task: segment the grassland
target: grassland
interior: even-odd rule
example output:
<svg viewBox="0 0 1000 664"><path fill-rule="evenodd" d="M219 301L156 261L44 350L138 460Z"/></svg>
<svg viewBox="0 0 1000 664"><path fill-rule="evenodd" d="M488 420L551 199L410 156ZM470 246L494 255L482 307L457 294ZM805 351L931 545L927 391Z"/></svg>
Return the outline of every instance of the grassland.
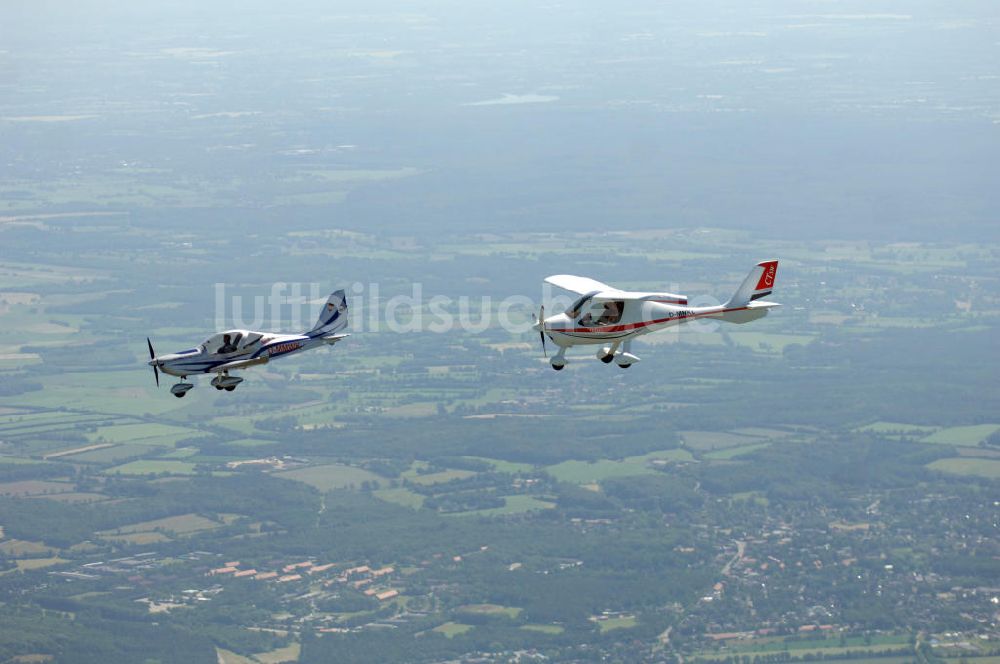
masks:
<svg viewBox="0 0 1000 664"><path fill-rule="evenodd" d="M983 424L980 425L951 427L939 430L922 439L920 442L961 446L977 446L991 435L1000 429L1000 424Z"/></svg>
<svg viewBox="0 0 1000 664"><path fill-rule="evenodd" d="M41 558L19 559L15 562L19 571L29 571L66 563L70 561L56 556L55 557Z"/></svg>
<svg viewBox="0 0 1000 664"><path fill-rule="evenodd" d="M611 478L624 477L656 473L653 469L641 464L630 463L625 461L616 461L604 459L593 462L570 460L546 467L545 471L559 481L581 484L597 483Z"/></svg>
<svg viewBox="0 0 1000 664"><path fill-rule="evenodd" d="M516 619L524 609L517 607L512 607L488 603L484 604L477 604L460 606L455 611L463 613L483 615L506 616L512 619Z"/></svg>
<svg viewBox="0 0 1000 664"><path fill-rule="evenodd" d="M126 443L72 455L72 461L84 463L107 464L119 463L124 460L150 455L164 449L160 446Z"/></svg>
<svg viewBox="0 0 1000 664"><path fill-rule="evenodd" d="M555 635L561 634L565 631L564 627L557 625L535 624L527 624L521 626L520 629L546 634Z"/></svg>
<svg viewBox="0 0 1000 664"><path fill-rule="evenodd" d="M597 621L601 633L605 633L613 630L622 629L627 629L635 627L638 623L637 619L633 616L625 616L621 617L610 618Z"/></svg>
<svg viewBox="0 0 1000 664"><path fill-rule="evenodd" d="M965 475L981 477L989 479L1000 479L1000 460L975 458L950 458L948 459L940 459L927 465L928 469L959 475Z"/></svg>
<svg viewBox="0 0 1000 664"><path fill-rule="evenodd" d="M253 655L253 659L261 664L281 664L285 662L293 662L298 661L301 651L301 644L297 641L285 646L274 650Z"/></svg>
<svg viewBox="0 0 1000 664"><path fill-rule="evenodd" d="M480 461L488 463L492 466L493 470L497 472L514 474L530 472L534 470L534 466L530 464L513 462L484 457L471 457L465 457L468 459Z"/></svg>
<svg viewBox="0 0 1000 664"><path fill-rule="evenodd" d="M328 465L313 466L275 473L276 476L305 483L323 492L352 487L359 487L364 482L384 482L385 480L377 475L366 470L340 464L326 464Z"/></svg>
<svg viewBox="0 0 1000 664"><path fill-rule="evenodd" d="M537 510L550 509L555 507L555 503L526 495L503 496L504 506L466 511L444 513L444 516L455 517L480 516L499 516L519 514Z"/></svg>
<svg viewBox="0 0 1000 664"><path fill-rule="evenodd" d="M447 622L432 629L432 631L440 633L449 638L454 638L454 637L465 633L473 629L472 625L465 624L454 622Z"/></svg>
<svg viewBox="0 0 1000 664"><path fill-rule="evenodd" d="M403 476L410 482L414 484L422 485L426 486L443 483L458 479L463 479L474 476L476 473L472 471L456 469L452 469L438 472L425 474L409 474L409 470Z"/></svg>
<svg viewBox="0 0 1000 664"><path fill-rule="evenodd" d="M691 453L683 449L674 449L653 452L620 460L601 459L593 462L570 460L546 467L545 471L560 481L581 484L599 483L608 479L649 474L657 472L652 466L661 463L693 460Z"/></svg>
<svg viewBox="0 0 1000 664"><path fill-rule="evenodd" d="M100 427L93 434L88 434L88 438L96 442L124 443L129 442L141 442L152 445L172 445L178 440L199 435L198 430L185 427L155 423L137 423L135 424L122 424Z"/></svg>
<svg viewBox="0 0 1000 664"><path fill-rule="evenodd" d="M704 459L717 460L726 460L738 457L768 447L772 443L754 443L752 444L717 450L704 454Z"/></svg>
<svg viewBox="0 0 1000 664"><path fill-rule="evenodd" d="M691 449L702 451L710 451L732 447L737 447L752 443L760 442L761 437L728 432L706 431L682 431L680 434L685 446Z"/></svg>
<svg viewBox="0 0 1000 664"><path fill-rule="evenodd" d="M0 495L17 496L23 496L69 492L73 487L73 485L65 482L60 482L40 480L24 480L22 481L0 483Z"/></svg>
<svg viewBox="0 0 1000 664"><path fill-rule="evenodd" d="M104 474L115 475L156 475L160 474L175 475L191 475L195 473L195 464L183 461L169 460L138 460L104 470Z"/></svg>
<svg viewBox="0 0 1000 664"><path fill-rule="evenodd" d="M373 492L376 497L387 502L393 503L407 507L418 509L422 507L424 503L425 497L421 495L404 488L391 488L389 489L379 489Z"/></svg>

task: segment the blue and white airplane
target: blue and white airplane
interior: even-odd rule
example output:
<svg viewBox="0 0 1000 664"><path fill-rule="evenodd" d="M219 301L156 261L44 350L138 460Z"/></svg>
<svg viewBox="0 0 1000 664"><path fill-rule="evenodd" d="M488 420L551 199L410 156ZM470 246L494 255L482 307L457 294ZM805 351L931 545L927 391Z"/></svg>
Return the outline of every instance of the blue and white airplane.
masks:
<svg viewBox="0 0 1000 664"><path fill-rule="evenodd" d="M153 367L157 386L159 386L159 371L179 377L181 381L171 387L171 393L180 398L195 386L185 381L189 374L216 373L211 383L217 390L233 391L243 378L230 376L229 372L267 363L275 358L335 343L350 335L341 333L348 326L348 307L344 290L337 290L329 296L314 327L303 334L288 334L235 330L218 333L210 337L197 347L162 356L155 355L151 341L147 338L150 357L148 364Z"/></svg>

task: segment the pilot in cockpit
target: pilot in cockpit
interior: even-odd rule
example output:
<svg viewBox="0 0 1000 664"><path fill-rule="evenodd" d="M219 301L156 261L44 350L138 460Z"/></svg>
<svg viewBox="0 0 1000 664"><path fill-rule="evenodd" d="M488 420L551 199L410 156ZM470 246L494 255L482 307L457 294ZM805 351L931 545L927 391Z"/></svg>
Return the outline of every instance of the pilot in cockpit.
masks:
<svg viewBox="0 0 1000 664"><path fill-rule="evenodd" d="M595 318L593 314L598 313L595 311L589 312L580 319L580 323L585 326L595 326L612 324L616 323L621 319L623 306L623 302L613 301L604 301L602 305L601 313Z"/></svg>
<svg viewBox="0 0 1000 664"><path fill-rule="evenodd" d="M241 335L236 335L235 340L229 333L223 335L223 345L219 348L218 353L223 354L231 353L237 351L237 344L238 340Z"/></svg>
<svg viewBox="0 0 1000 664"><path fill-rule="evenodd" d="M604 303L604 312L596 321L596 325L612 324L616 323L621 319L622 313L623 303L616 301L609 301Z"/></svg>

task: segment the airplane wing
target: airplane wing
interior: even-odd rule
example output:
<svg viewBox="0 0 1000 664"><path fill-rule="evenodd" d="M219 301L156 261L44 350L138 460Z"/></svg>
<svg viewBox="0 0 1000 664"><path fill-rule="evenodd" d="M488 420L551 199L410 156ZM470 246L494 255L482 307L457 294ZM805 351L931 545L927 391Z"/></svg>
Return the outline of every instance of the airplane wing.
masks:
<svg viewBox="0 0 1000 664"><path fill-rule="evenodd" d="M688 305L688 300L687 296L679 294L663 292L641 292L623 291L612 289L595 294L594 301L621 300L625 300L646 301L678 305Z"/></svg>
<svg viewBox="0 0 1000 664"><path fill-rule="evenodd" d="M350 334L336 334L323 337L322 336L322 340L326 343L331 345L345 338L350 336Z"/></svg>
<svg viewBox="0 0 1000 664"><path fill-rule="evenodd" d="M269 356L263 355L256 358L241 360L237 360L220 365L210 370L213 372L218 372L242 369L257 365L266 364L269 360Z"/></svg>
<svg viewBox="0 0 1000 664"><path fill-rule="evenodd" d="M544 281L560 288L583 295L597 291L614 291L615 289L601 282L585 277L570 275L553 275L544 279Z"/></svg>

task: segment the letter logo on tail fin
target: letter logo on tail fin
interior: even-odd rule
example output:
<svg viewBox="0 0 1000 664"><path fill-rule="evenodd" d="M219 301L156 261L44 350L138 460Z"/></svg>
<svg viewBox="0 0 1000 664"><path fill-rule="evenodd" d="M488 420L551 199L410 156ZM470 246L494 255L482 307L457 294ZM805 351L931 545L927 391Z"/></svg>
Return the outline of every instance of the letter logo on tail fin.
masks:
<svg viewBox="0 0 1000 664"><path fill-rule="evenodd" d="M770 290L773 286L776 274L778 260L764 262L759 264L763 269L760 279L756 287L755 291Z"/></svg>
<svg viewBox="0 0 1000 664"><path fill-rule="evenodd" d="M727 308L733 308L746 307L750 302L771 294L775 281L778 264L777 260L761 261L752 269L739 288L726 305Z"/></svg>

